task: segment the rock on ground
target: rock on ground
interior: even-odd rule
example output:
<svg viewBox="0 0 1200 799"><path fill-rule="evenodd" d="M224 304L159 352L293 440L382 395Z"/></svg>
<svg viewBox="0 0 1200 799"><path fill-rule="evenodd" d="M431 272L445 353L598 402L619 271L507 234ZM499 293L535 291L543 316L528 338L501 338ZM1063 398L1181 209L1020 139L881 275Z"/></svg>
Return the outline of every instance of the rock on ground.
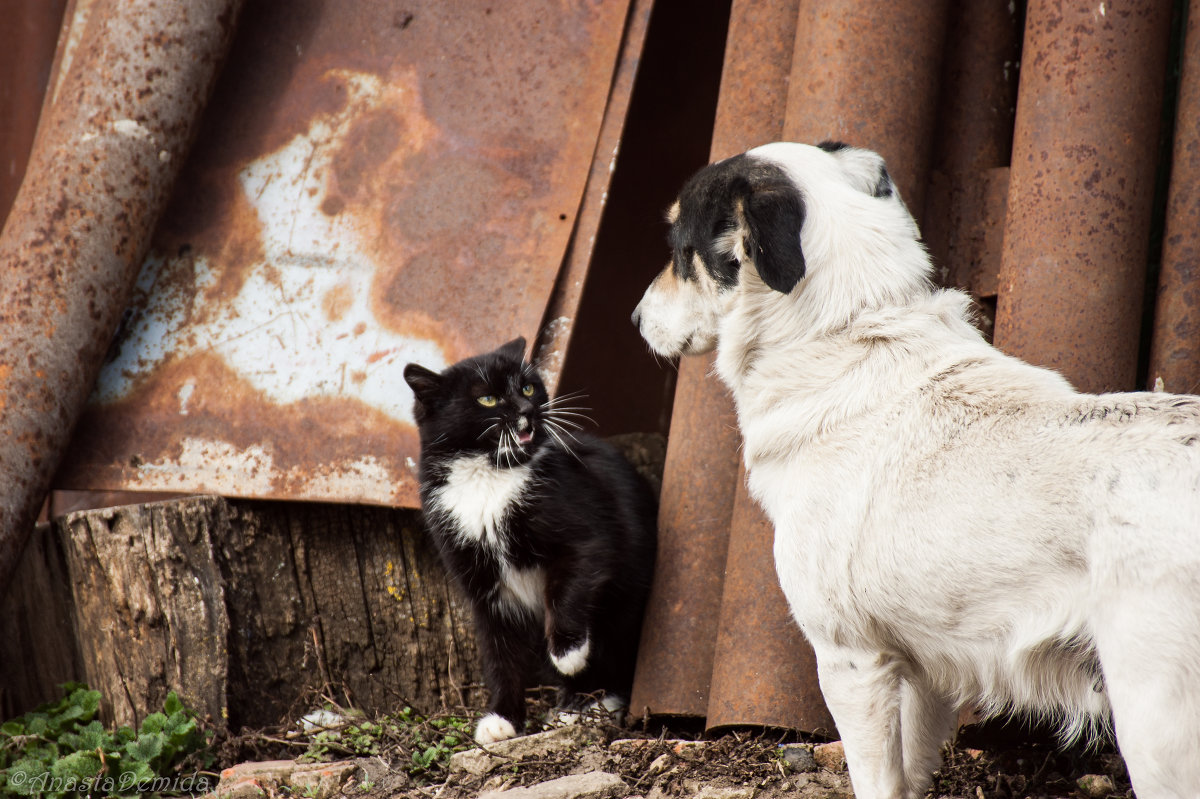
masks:
<svg viewBox="0 0 1200 799"><path fill-rule="evenodd" d="M498 791L488 791L481 793L479 799L613 799L628 795L626 783L617 775L601 771L594 771L587 773L562 777L526 787L521 787Z"/></svg>

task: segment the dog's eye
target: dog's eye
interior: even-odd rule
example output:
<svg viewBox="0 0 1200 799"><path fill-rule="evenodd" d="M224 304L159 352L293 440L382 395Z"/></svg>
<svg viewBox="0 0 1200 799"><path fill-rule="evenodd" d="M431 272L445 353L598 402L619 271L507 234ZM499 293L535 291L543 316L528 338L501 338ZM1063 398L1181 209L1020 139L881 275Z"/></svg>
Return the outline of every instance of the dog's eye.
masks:
<svg viewBox="0 0 1200 799"><path fill-rule="evenodd" d="M497 398L492 395L484 395L477 398L477 401L481 406L490 408L497 406Z"/></svg>

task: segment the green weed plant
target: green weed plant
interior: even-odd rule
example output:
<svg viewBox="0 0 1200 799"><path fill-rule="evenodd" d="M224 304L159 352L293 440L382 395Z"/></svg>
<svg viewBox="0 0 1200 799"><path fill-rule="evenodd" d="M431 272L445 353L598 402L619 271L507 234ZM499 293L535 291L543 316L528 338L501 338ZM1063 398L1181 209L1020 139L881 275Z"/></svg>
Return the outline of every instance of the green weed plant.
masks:
<svg viewBox="0 0 1200 799"><path fill-rule="evenodd" d="M205 778L181 774L180 767L186 759L208 747L208 735L197 725L195 713L185 707L174 692L169 693L161 710L146 717L137 731L126 725L109 731L96 718L102 694L79 682L62 685L63 698L0 725L0 795L39 796L49 799L93 799L116 797L120 799L203 792Z"/></svg>

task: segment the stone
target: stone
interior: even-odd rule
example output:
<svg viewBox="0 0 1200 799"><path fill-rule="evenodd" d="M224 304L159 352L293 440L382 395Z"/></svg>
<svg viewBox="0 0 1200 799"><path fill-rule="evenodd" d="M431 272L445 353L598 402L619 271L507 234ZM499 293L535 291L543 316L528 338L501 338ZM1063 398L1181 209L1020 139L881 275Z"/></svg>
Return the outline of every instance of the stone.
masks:
<svg viewBox="0 0 1200 799"><path fill-rule="evenodd" d="M330 763L300 763L288 760L243 763L221 771L221 780L213 794L216 799L254 799L278 794L277 788L286 788L291 792L315 799L325 799L337 795L349 779L361 769L356 761L341 761Z"/></svg>
<svg viewBox="0 0 1200 799"><path fill-rule="evenodd" d="M328 764L318 764L313 768L298 766L289 779L290 787L310 799L327 799L340 793L343 785L359 770L359 766L353 762L342 761Z"/></svg>
<svg viewBox="0 0 1200 799"><path fill-rule="evenodd" d="M1088 774L1080 777L1076 782L1078 788L1088 797L1092 799L1100 799L1116 792L1116 786L1112 779L1105 775Z"/></svg>
<svg viewBox="0 0 1200 799"><path fill-rule="evenodd" d="M280 782L286 781L297 767L297 763L292 760L278 760L274 761L250 762L239 764L221 771L221 781L233 783L246 778L258 779L263 781Z"/></svg>
<svg viewBox="0 0 1200 799"><path fill-rule="evenodd" d="M814 757L812 747L801 744L787 744L780 747L780 758L789 771L799 773L815 771L819 767Z"/></svg>
<svg viewBox="0 0 1200 799"><path fill-rule="evenodd" d="M666 771L670 767L672 760L672 755L669 753L664 753L650 763L645 773L649 776L656 776Z"/></svg>
<svg viewBox="0 0 1200 799"><path fill-rule="evenodd" d="M618 776L607 772L598 771L563 777L531 786L514 788L504 791L488 791L480 794L479 799L611 799L624 796L627 789L626 783Z"/></svg>
<svg viewBox="0 0 1200 799"><path fill-rule="evenodd" d="M708 785L700 787L693 795L693 799L753 799L756 792L754 788L749 786L735 787L720 787Z"/></svg>
<svg viewBox="0 0 1200 799"><path fill-rule="evenodd" d="M842 742L837 741L815 746L812 754L817 765L829 771L844 771L846 767L844 748Z"/></svg>
<svg viewBox="0 0 1200 799"><path fill-rule="evenodd" d="M212 795L218 799L260 799L267 796L267 790L254 778L246 778L228 783L222 781Z"/></svg>
<svg viewBox="0 0 1200 799"><path fill-rule="evenodd" d="M595 729L584 726L573 725L556 728L545 732L513 738L493 743L484 748L476 748L452 754L449 765L450 773L466 773L476 776L482 776L503 763L518 760L527 757L543 757L581 747L601 736Z"/></svg>

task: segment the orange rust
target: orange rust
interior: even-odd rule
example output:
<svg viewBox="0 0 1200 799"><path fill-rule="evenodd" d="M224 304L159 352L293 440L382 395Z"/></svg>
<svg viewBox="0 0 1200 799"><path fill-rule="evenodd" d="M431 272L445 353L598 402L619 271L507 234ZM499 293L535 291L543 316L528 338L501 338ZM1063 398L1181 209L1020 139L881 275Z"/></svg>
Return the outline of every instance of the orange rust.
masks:
<svg viewBox="0 0 1200 799"><path fill-rule="evenodd" d="M321 303L322 309L329 320L335 322L343 319L354 298L349 287L346 283L341 283L329 290L322 296Z"/></svg>

